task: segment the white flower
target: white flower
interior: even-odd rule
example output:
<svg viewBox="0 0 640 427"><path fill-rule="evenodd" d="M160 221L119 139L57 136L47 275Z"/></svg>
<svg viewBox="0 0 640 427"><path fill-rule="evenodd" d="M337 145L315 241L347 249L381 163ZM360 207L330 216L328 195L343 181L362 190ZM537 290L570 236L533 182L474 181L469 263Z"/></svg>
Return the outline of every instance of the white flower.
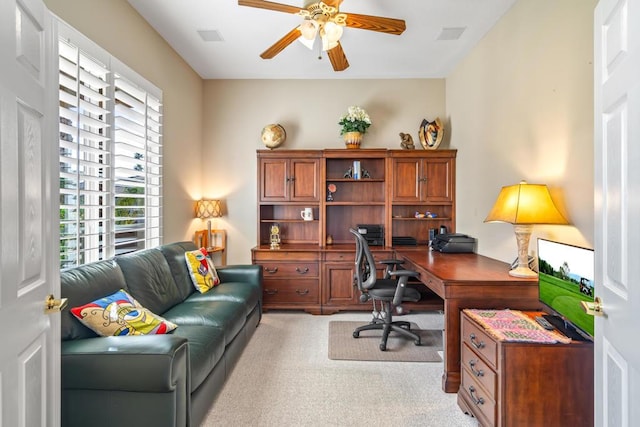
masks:
<svg viewBox="0 0 640 427"><path fill-rule="evenodd" d="M347 114L342 116L338 122L342 127L341 134L348 132L359 132L364 134L369 126L371 125L371 121L369 115L365 110L358 106L350 106L347 111Z"/></svg>

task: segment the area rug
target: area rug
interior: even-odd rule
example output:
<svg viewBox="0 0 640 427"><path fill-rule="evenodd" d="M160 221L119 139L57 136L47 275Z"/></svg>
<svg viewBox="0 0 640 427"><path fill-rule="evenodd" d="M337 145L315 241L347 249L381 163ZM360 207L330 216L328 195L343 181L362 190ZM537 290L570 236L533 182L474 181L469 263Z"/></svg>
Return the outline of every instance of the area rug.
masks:
<svg viewBox="0 0 640 427"><path fill-rule="evenodd" d="M329 321L329 334L328 357L333 360L378 361L417 362L441 362L443 358L437 353L443 349L442 336L442 330L418 330L416 324L411 323L411 329L421 337L421 346L416 346L413 341L392 331L389 337L386 351L381 351L379 347L382 331L378 330L362 331L358 339L353 337L353 332L356 327L361 326L363 322L345 321Z"/></svg>

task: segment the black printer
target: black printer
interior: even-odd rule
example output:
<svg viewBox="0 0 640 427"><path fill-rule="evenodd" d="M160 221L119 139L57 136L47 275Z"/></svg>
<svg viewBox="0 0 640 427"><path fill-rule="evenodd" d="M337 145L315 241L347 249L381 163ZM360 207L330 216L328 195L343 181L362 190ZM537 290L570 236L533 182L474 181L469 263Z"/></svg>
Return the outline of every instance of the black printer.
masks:
<svg viewBox="0 0 640 427"><path fill-rule="evenodd" d="M357 230L366 240L368 245L373 246L384 246L384 226L380 224L357 224Z"/></svg>
<svg viewBox="0 0 640 427"><path fill-rule="evenodd" d="M459 233L447 233L445 234L436 234L431 243L431 249L437 251L445 253L473 253L475 250L476 239L467 235Z"/></svg>

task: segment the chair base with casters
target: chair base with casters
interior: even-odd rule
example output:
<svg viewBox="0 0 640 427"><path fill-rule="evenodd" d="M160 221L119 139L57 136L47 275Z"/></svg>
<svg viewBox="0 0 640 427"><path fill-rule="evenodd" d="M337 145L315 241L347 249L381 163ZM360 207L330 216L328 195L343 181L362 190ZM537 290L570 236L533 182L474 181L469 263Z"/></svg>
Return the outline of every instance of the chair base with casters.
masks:
<svg viewBox="0 0 640 427"><path fill-rule="evenodd" d="M366 241L362 235L354 229L349 230L356 238L356 252L355 279L358 287L362 293L360 299L363 303L370 299L374 302L374 317L370 323L356 328L353 333L353 338L358 338L363 330L382 330L382 337L379 347L381 351L386 351L389 334L393 331L413 340L416 346L421 344L420 337L410 330L410 323L405 321L393 321L392 311L394 307L398 313L402 313L401 302L418 302L421 297L417 290L406 286L409 277L418 277L418 272L403 270L392 270L389 263L382 262L387 265L384 279L376 278L376 264ZM383 306L379 317L375 316L377 312L375 304L379 300Z"/></svg>
<svg viewBox="0 0 640 427"><path fill-rule="evenodd" d="M391 295L387 301L382 298L376 298L372 296L369 298L376 300L381 300L383 309L381 318L375 318L368 324L357 327L353 332L353 338L359 338L360 332L368 330L383 330L379 347L381 351L386 351L388 338L391 332L396 332L404 336L409 339L413 340L415 345L421 345L421 337L414 332L410 330L410 322L406 321L394 321L392 315L392 302L395 291L395 283L392 289L385 289L386 293ZM407 293L414 293L410 291L415 291L416 295L412 295L417 302L420 298L419 291L409 288L404 290ZM370 292L377 293L378 289L368 291Z"/></svg>

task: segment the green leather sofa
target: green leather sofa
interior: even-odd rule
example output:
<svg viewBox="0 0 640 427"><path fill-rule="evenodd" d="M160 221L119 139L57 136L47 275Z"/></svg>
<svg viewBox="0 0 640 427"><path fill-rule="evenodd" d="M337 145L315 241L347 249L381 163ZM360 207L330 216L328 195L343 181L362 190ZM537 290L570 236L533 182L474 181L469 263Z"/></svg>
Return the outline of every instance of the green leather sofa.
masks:
<svg viewBox="0 0 640 427"><path fill-rule="evenodd" d="M62 312L61 337L62 425L66 427L130 425L151 426L198 426L203 420L261 319L262 295L262 272L259 266L251 265L218 267L221 284L203 294L196 291L191 281L184 257L185 251L198 249L192 242L179 242L120 256L61 272L61 296L68 299L68 307L77 307L124 289L146 308L179 326L167 335L108 337L100 337L77 320L67 309Z"/></svg>

